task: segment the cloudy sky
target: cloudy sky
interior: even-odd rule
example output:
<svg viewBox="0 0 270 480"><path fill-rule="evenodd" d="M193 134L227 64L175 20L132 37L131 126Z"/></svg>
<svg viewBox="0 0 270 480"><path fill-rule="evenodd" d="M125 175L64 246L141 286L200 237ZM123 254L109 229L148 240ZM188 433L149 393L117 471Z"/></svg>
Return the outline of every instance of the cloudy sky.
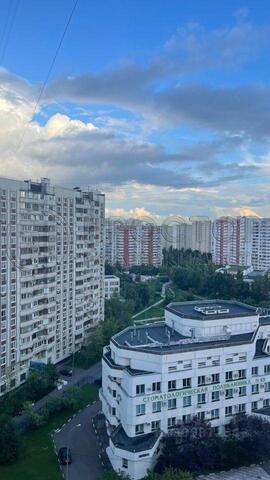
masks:
<svg viewBox="0 0 270 480"><path fill-rule="evenodd" d="M55 183L71 186L95 185L106 193L108 214L157 215L188 215L253 214L270 216L270 87L269 82L270 60L270 5L268 0L228 0L221 2L210 0L79 0L71 23L40 101L36 103L75 0L0 0L0 176L37 179L47 175Z"/></svg>

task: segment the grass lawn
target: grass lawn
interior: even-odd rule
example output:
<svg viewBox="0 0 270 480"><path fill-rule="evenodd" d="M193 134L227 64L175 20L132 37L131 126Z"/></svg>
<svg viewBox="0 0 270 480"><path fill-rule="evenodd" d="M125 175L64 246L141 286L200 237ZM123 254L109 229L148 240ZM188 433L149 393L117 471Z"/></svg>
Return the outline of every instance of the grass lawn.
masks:
<svg viewBox="0 0 270 480"><path fill-rule="evenodd" d="M137 320L142 320L154 317L164 317L164 307L160 306L155 306L144 312L140 315L139 315L134 319L135 323Z"/></svg>
<svg viewBox="0 0 270 480"><path fill-rule="evenodd" d="M61 427L74 412L68 411L64 411L51 417L45 425L37 430L28 434L23 435L22 440L22 450L21 457L16 463L5 466L0 466L0 480L62 480L62 476L60 472L59 465L53 447L50 434L53 430ZM81 387L84 394L84 406L98 398L98 387L94 385L85 385Z"/></svg>

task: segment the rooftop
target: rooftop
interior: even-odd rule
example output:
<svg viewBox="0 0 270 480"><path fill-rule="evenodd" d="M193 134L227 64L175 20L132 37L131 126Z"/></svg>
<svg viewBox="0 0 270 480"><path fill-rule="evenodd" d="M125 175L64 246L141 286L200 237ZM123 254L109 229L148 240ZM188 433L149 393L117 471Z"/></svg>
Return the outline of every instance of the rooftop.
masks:
<svg viewBox="0 0 270 480"><path fill-rule="evenodd" d="M257 314L257 308L234 300L218 300L209 300L186 302L171 302L165 309L180 317L200 320L221 319L225 319L235 317L253 316Z"/></svg>
<svg viewBox="0 0 270 480"><path fill-rule="evenodd" d="M165 324L165 322L158 322L160 323L149 324L133 327L129 327L112 337L112 341L119 346L128 349L138 349L145 352L157 354L164 353L170 353L191 350L199 350L224 346L235 345L251 342L254 333L252 332L228 336L224 335L210 339L203 338L201 339L184 336L180 334Z"/></svg>
<svg viewBox="0 0 270 480"><path fill-rule="evenodd" d="M160 436L161 432L159 431L143 435L140 435L136 437L128 437L120 424L111 434L111 439L115 447L122 448L128 451L137 452L149 450L153 448L157 441Z"/></svg>

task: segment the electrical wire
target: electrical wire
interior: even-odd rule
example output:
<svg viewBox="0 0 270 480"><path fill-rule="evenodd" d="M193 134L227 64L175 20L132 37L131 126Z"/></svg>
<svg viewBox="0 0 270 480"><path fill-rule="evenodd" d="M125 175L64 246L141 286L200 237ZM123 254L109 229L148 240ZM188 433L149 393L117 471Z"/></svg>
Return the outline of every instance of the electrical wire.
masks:
<svg viewBox="0 0 270 480"><path fill-rule="evenodd" d="M66 23L58 44L51 62L44 80L42 84L36 101L31 115L32 119L36 113L38 106L43 95L49 80L52 71L61 48L67 32L75 11L78 4L79 0L75 0L69 16ZM26 128L25 128L16 150L15 153L16 154L22 146L26 131Z"/></svg>
<svg viewBox="0 0 270 480"><path fill-rule="evenodd" d="M3 34L3 46L0 58L0 65L2 65L4 60L5 55L9 42L10 37L13 27L17 14L19 6L20 0L16 0L14 8L12 14L11 12L11 8L9 8L9 12L8 14L7 21Z"/></svg>

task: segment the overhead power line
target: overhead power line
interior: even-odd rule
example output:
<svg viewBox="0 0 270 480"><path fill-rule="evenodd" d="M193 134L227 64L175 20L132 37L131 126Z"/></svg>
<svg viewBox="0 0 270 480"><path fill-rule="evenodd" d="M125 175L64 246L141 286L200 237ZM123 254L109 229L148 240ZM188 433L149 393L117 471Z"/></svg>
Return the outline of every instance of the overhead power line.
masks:
<svg viewBox="0 0 270 480"><path fill-rule="evenodd" d="M3 32L1 40L2 48L1 54L0 57L0 65L2 65L4 60L5 55L9 42L10 37L13 27L17 14L19 6L20 0L15 0L13 11L12 10L12 2L10 1L7 17L7 19Z"/></svg>
<svg viewBox="0 0 270 480"><path fill-rule="evenodd" d="M32 119L36 113L38 106L43 95L47 85L56 61L64 40L69 27L73 16L77 6L79 0L75 0L68 18L63 31L56 49L50 64L46 75L44 80L42 84L36 101L31 115ZM21 147L25 136L26 130L26 128L25 128L16 150L15 153L19 152L18 151Z"/></svg>

